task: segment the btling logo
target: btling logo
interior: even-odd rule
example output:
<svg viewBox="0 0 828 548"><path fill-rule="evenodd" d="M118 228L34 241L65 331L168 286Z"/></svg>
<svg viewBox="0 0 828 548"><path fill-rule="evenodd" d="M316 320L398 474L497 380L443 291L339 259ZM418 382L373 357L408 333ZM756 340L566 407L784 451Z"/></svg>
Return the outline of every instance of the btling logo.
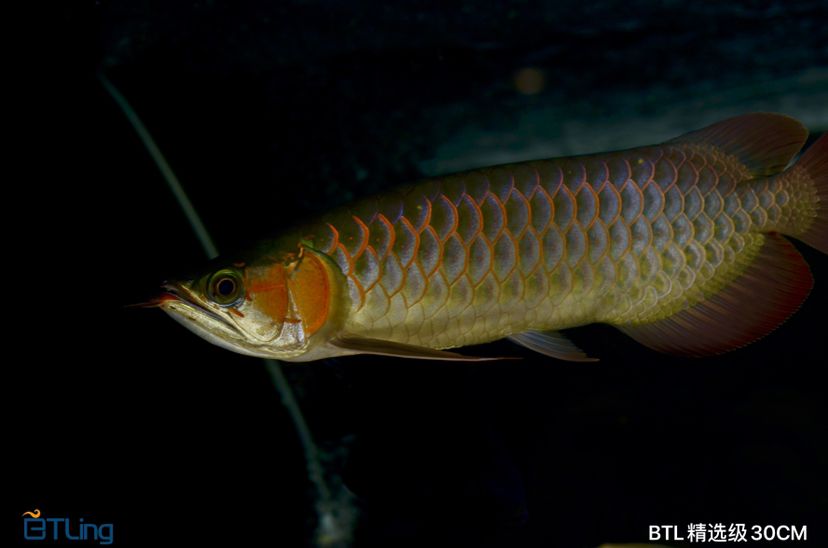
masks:
<svg viewBox="0 0 828 548"><path fill-rule="evenodd" d="M84 522L84 518L80 518L77 522L68 517L51 518L42 518L40 509L22 513L24 539L28 541L58 541L62 540L73 541L96 541L101 545L109 545L113 543L114 532L112 523L97 524Z"/></svg>

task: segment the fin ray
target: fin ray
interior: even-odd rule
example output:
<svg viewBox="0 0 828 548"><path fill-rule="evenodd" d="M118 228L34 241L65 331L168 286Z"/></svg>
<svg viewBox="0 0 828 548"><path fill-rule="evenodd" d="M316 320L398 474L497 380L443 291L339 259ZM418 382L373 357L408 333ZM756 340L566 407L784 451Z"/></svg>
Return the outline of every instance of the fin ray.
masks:
<svg viewBox="0 0 828 548"><path fill-rule="evenodd" d="M807 174L807 179L813 186L817 199L816 215L808 228L802 233L794 236L814 248L828 255L828 134L824 134L809 147L791 171L801 171Z"/></svg>
<svg viewBox="0 0 828 548"><path fill-rule="evenodd" d="M751 113L728 119L672 139L667 143L684 143L709 144L737 157L756 177L767 176L781 172L801 149L808 137L808 131L798 120L781 114L771 113Z"/></svg>
<svg viewBox="0 0 828 548"><path fill-rule="evenodd" d="M660 352L695 357L719 354L744 346L763 337L775 329L797 310L810 291L813 281L808 265L792 244L779 234L773 233L765 236L766 240L756 256L743 273L719 291L691 307L669 317L652 323L617 326L620 330L646 346Z"/></svg>
<svg viewBox="0 0 828 548"><path fill-rule="evenodd" d="M568 338L559 332L555 331L540 332L538 331L528 331L526 332L514 334L506 337L511 341L528 349L550 357L566 361L581 362L594 362L599 359L589 357L585 352L578 347Z"/></svg>
<svg viewBox="0 0 828 548"><path fill-rule="evenodd" d="M390 356L402 358L450 361L492 361L504 359L518 359L503 357L487 357L469 356L453 352L384 340L344 336L331 341L333 345L353 353Z"/></svg>

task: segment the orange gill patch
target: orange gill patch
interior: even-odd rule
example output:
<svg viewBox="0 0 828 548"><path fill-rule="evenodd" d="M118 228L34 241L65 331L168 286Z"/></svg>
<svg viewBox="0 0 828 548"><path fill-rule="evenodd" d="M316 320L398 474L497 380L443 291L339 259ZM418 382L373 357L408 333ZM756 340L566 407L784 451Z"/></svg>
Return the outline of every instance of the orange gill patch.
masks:
<svg viewBox="0 0 828 548"><path fill-rule="evenodd" d="M288 284L297 309L302 320L307 334L311 335L320 329L325 323L329 314L331 296L327 271L321 259L314 254L315 253L302 253L302 258L293 270L288 279Z"/></svg>
<svg viewBox="0 0 828 548"><path fill-rule="evenodd" d="M279 264L267 267L248 269L246 282L247 292L247 298L252 301L254 307L271 318L275 322L280 324L285 322L288 311L288 299L287 276L284 265Z"/></svg>

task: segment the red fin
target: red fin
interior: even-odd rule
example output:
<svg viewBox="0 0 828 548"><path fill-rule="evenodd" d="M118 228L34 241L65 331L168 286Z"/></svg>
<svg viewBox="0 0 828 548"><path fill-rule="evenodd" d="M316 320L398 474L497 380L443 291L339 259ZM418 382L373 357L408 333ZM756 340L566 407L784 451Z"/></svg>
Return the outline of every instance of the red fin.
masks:
<svg viewBox="0 0 828 548"><path fill-rule="evenodd" d="M742 347L770 333L796 311L807 296L812 286L813 280L807 264L792 244L779 234L766 234L766 241L755 258L742 274L718 292L692 307L660 321L647 324L619 326L621 330L639 342L657 351L695 357L718 354Z"/></svg>
<svg viewBox="0 0 828 548"><path fill-rule="evenodd" d="M691 132L671 140L669 143L688 143L709 144L737 157L755 176L768 176L782 171L802 147L807 139L808 131L800 122L793 118L784 115L772 113L751 113L725 120L702 129Z"/></svg>
<svg viewBox="0 0 828 548"><path fill-rule="evenodd" d="M803 169L807 174L809 180L816 190L817 207L816 216L811 225L802 233L794 236L823 253L828 253L828 134L823 135L807 149L800 160L795 164L795 168Z"/></svg>
<svg viewBox="0 0 828 548"><path fill-rule="evenodd" d="M545 332L529 331L508 336L509 340L524 347L544 355L560 360L578 362L594 362L599 360L590 357L565 336L559 332L551 331Z"/></svg>
<svg viewBox="0 0 828 548"><path fill-rule="evenodd" d="M390 356L403 358L437 360L446 361L491 361L505 359L517 359L515 358L466 356L458 353L383 340L352 337L341 337L330 342L336 346L360 354L368 354Z"/></svg>

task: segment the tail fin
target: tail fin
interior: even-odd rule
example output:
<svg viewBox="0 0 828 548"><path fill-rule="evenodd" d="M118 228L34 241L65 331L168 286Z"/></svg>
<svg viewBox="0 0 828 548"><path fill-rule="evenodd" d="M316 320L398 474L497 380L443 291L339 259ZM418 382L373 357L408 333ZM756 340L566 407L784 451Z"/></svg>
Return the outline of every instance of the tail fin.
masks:
<svg viewBox="0 0 828 548"><path fill-rule="evenodd" d="M801 159L796 165L805 173L810 180L816 195L816 215L811 224L798 238L809 245L828 255L828 134L824 134L814 143L809 147Z"/></svg>
<svg viewBox="0 0 828 548"><path fill-rule="evenodd" d="M808 148L797 163L781 174L777 175L785 186L789 186L791 198L787 208L791 218L780 231L797 239L822 252L828 254L828 134L824 134Z"/></svg>

